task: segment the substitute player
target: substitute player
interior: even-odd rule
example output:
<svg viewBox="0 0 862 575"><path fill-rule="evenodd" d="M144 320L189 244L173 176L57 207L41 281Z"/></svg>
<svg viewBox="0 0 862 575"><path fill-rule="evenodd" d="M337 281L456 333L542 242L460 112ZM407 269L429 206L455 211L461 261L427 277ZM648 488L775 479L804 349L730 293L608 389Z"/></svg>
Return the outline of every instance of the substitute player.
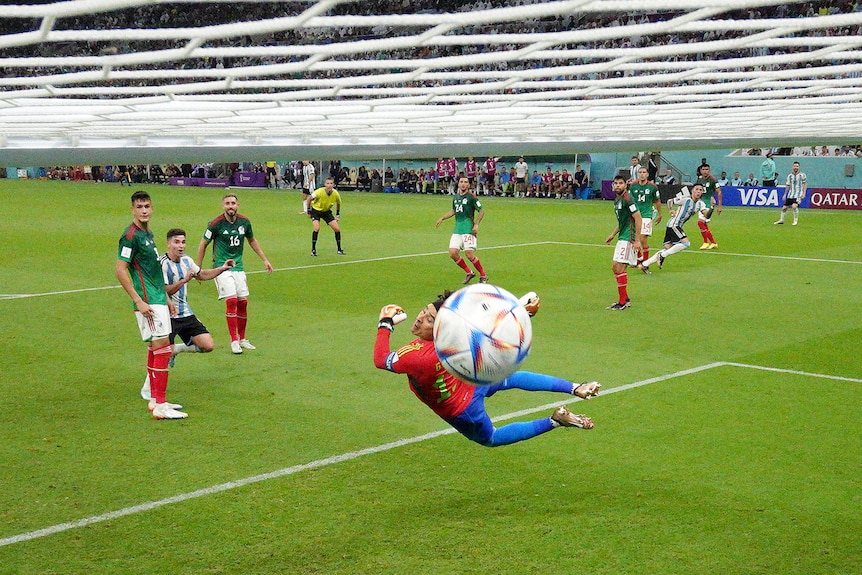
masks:
<svg viewBox="0 0 862 575"><path fill-rule="evenodd" d="M243 264L244 241L248 240L249 245L262 260L267 273L272 273L273 269L254 235L250 220L238 212L239 203L236 195L231 193L225 195L222 200L223 214L209 222L198 248L196 263L200 268L209 243L213 241L213 267L221 267L230 259L234 260L235 266L223 272L215 278L219 298L226 301L226 319L231 339L231 351L235 354L242 354L244 349L252 350L256 348L246 339L248 286Z"/></svg>
<svg viewBox="0 0 862 575"><path fill-rule="evenodd" d="M166 396L168 381L168 365L172 355L172 348L169 337L171 330L171 316L175 310L167 295L158 252L149 223L153 211L149 193L138 191L131 195L132 224L128 226L120 237L115 272L118 281L132 300L136 318L142 340L148 343L147 371L150 379L154 404L152 410L154 419L182 419L187 417L187 413L180 411L182 405L167 403Z"/></svg>
<svg viewBox="0 0 862 575"><path fill-rule="evenodd" d="M306 210L313 224L311 256L317 256L316 247L320 226L321 218L334 232L338 255L345 255L341 243L341 232L338 221L340 218L341 200L339 192L334 189L334 179L328 176L324 182L324 187L316 189L306 200ZM336 214L332 214L333 205L336 209Z"/></svg>
<svg viewBox="0 0 862 575"><path fill-rule="evenodd" d="M435 227L439 227L444 220L455 217L455 227L449 243L449 254L453 261L467 274L463 283L468 284L479 273L479 283L486 283L489 279L479 259L475 254L479 225L485 215L480 201L470 192L470 183L468 177L461 177L458 182L458 193L452 201L452 208L437 220ZM460 254L462 248L466 258L475 266L476 272L472 271Z"/></svg>

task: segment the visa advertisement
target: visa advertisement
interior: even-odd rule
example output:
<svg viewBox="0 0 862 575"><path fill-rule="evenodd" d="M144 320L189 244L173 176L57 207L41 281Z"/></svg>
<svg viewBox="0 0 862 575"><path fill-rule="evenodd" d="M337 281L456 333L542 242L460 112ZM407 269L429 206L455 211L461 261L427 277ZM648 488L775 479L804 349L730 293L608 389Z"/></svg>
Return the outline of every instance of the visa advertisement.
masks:
<svg viewBox="0 0 862 575"><path fill-rule="evenodd" d="M783 207L784 186L769 187L725 186L722 189L723 206L734 206L778 208ZM801 208L862 210L862 190L854 189L809 188L804 199L800 205Z"/></svg>

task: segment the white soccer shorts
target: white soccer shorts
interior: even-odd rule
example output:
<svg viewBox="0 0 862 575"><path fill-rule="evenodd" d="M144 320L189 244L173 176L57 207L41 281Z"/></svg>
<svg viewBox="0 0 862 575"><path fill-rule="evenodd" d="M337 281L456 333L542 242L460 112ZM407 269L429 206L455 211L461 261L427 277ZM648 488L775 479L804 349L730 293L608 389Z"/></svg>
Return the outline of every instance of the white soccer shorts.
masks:
<svg viewBox="0 0 862 575"><path fill-rule="evenodd" d="M164 304L150 304L153 313L151 317L146 317L135 309L135 314L141 336L143 341L147 342L169 337L171 330L171 320L168 306Z"/></svg>
<svg viewBox="0 0 862 575"><path fill-rule="evenodd" d="M645 236L651 236L653 229L653 218L642 218L641 232L640 233Z"/></svg>
<svg viewBox="0 0 862 575"><path fill-rule="evenodd" d="M236 271L226 270L219 275L214 279L218 292L218 299L223 299L233 297L245 298L249 295L249 291L247 283L246 274L244 271Z"/></svg>
<svg viewBox="0 0 862 575"><path fill-rule="evenodd" d="M450 241L449 248L467 251L475 251L477 247L477 237L471 234L452 234Z"/></svg>
<svg viewBox="0 0 862 575"><path fill-rule="evenodd" d="M637 254L631 242L627 240L618 240L615 246L613 260L614 262L626 264L630 266L636 265L637 261Z"/></svg>

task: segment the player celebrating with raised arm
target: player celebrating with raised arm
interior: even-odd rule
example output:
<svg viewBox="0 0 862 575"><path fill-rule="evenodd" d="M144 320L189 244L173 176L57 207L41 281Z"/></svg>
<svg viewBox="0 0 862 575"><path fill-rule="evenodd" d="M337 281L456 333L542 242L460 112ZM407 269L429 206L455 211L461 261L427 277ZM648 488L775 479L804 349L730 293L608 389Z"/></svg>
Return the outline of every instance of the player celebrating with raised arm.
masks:
<svg viewBox="0 0 862 575"><path fill-rule="evenodd" d="M320 218L334 231L338 255L345 255L341 245L341 232L338 222L340 217L341 201L339 192L334 189L334 178L326 177L324 187L316 189L306 200L306 210L313 223L312 244L311 256L317 256L316 247L320 226ZM332 210L333 204L336 208L336 213L333 217Z"/></svg>
<svg viewBox="0 0 862 575"><path fill-rule="evenodd" d="M151 198L146 192L138 191L131 195L131 210L133 221L120 237L115 272L118 281L132 300L141 337L148 345L147 370L151 383L152 395L155 403L151 409L154 419L182 419L187 417L187 413L179 411L183 406L166 402L166 393L168 382L168 365L172 355L172 348L169 337L171 332L171 316L176 310L168 299L158 253L152 231L149 227L152 210Z"/></svg>
<svg viewBox="0 0 862 575"><path fill-rule="evenodd" d="M612 183L613 190L615 194L614 209L618 224L614 231L605 240L609 245L613 238L619 236L614 250L612 270L615 276L619 297L618 301L610 305L605 309L619 311L627 309L631 305L627 290L627 266L636 266L637 256L641 247L635 231L641 229L641 215L627 190L626 180L621 176L616 176Z"/></svg>
<svg viewBox="0 0 862 575"><path fill-rule="evenodd" d="M510 389L558 392L587 399L598 394L601 386L596 382L578 384L555 377L523 371L516 372L501 382L487 386L476 386L457 379L442 367L433 343L433 326L437 313L451 292L447 291L419 313L411 328L411 333L417 338L394 351L390 350L390 337L396 323L405 317L402 308L396 305L383 306L380 314L374 352L374 363L377 368L407 375L411 391L440 417L465 437L486 447L497 447L532 438L561 426L590 429L595 426L589 417L571 412L564 406L558 407L549 417L527 422L517 422L495 428L485 408L484 400L498 391ZM540 302L538 298L528 302L521 299L531 316L537 312Z"/></svg>
<svg viewBox="0 0 862 575"><path fill-rule="evenodd" d="M224 299L226 303L226 318L231 340L231 351L235 354L242 354L244 349L256 349L246 338L248 285L243 265L243 253L245 239L262 261L267 272L272 273L273 269L254 235L250 220L238 212L239 203L236 195L231 193L223 196L222 205L224 213L209 222L198 248L196 263L200 268L209 243L214 241L213 254L214 267L223 266L228 259L234 260L235 266L223 272L215 278L219 299Z"/></svg>
<svg viewBox="0 0 862 575"><path fill-rule="evenodd" d="M466 277L463 283L468 284L476 275L460 255L462 248L465 256L473 265L480 276L479 283L487 283L488 277L475 253L477 242L478 227L484 216L484 211L480 202L470 191L470 183L468 178L462 176L458 183L458 194L452 201L452 209L439 218L435 224L438 228L444 220L455 217L455 225L453 233L450 239L449 250L450 256L455 263L465 271Z"/></svg>

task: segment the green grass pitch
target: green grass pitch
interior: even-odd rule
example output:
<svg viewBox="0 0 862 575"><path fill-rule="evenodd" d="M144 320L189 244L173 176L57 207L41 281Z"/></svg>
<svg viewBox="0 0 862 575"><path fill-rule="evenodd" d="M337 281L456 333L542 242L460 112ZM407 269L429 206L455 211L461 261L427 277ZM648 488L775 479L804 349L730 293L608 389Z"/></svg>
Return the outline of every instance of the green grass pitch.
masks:
<svg viewBox="0 0 862 575"><path fill-rule="evenodd" d="M712 220L719 250L700 253L698 228L690 222L693 248L672 257L650 276L630 270L631 310L605 311L616 296L609 247L602 242L615 225L611 202L488 198L477 251L492 281L519 295L534 289L543 300L526 369L603 383L605 394L572 407L595 420L595 430L563 429L508 447L487 450L453 433L407 389L406 378L375 369L371 360L377 315L382 304L398 303L413 316L443 288L459 288L463 274L446 255L451 221L436 229L433 222L451 206L447 197L345 193L342 222L346 256L337 256L331 230L321 230L317 259L310 256L310 220L299 215L298 191L238 190L240 203L276 272L268 277L251 249L245 250L251 290L248 337L259 349L234 357L229 351L223 310L211 282L190 285L191 306L217 339L213 354L181 354L170 376L169 398L186 406L187 421L154 422L137 394L144 374L145 349L114 273L118 236L130 221L129 190L116 185L0 180L5 246L0 272L3 413L0 417L0 574L102 573L301 574L524 574L541 572L607 574L846 574L862 572L862 402L862 329L860 213L804 210L798 226L772 226L778 210L730 208ZM193 253L208 220L220 213L221 190L144 186L154 196L153 228L162 252L168 227L184 227ZM492 417L546 417L562 396L510 391L487 400ZM410 341L406 323L393 334L394 345Z"/></svg>

